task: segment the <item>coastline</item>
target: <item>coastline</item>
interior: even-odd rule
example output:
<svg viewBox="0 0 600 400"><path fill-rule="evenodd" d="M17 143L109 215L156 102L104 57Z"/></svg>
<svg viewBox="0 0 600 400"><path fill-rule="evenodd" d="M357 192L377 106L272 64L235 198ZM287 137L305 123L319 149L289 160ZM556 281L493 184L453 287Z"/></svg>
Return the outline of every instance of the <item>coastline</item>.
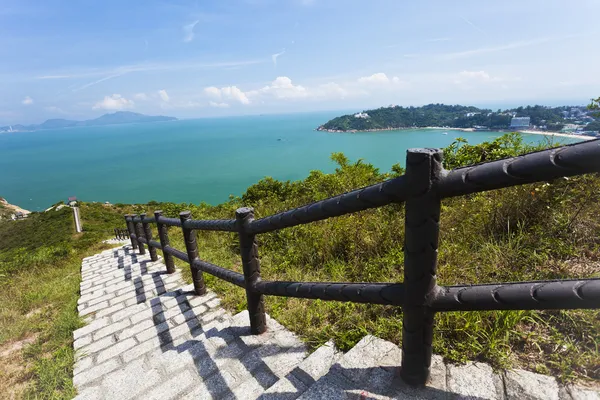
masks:
<svg viewBox="0 0 600 400"><path fill-rule="evenodd" d="M390 128L383 128L363 130L340 130L326 129L319 127L315 130L331 133L351 133L374 132L391 131L414 130L441 130L452 131L475 132L480 131L473 128L465 128L443 127L430 126L428 127L412 127ZM529 134L533 134L554 137L563 137L584 140L592 140L597 139L596 137L581 135L570 134L566 133L549 131L525 130L518 130L517 132ZM487 130L481 130L481 132L497 131L500 132L516 132L515 131L508 129L491 129Z"/></svg>
<svg viewBox="0 0 600 400"><path fill-rule="evenodd" d="M442 127L408 127L386 128L380 128L361 130L343 130L325 129L320 126L314 130L331 133L351 133L374 132L391 131L414 130L423 130L427 129L442 130L456 130L468 132L476 131L472 128L464 128Z"/></svg>
<svg viewBox="0 0 600 400"><path fill-rule="evenodd" d="M553 136L571 138L585 140L593 140L598 138L590 136L582 135L578 135L559 132L544 131L528 130L522 130L521 133L534 134L555 137Z"/></svg>

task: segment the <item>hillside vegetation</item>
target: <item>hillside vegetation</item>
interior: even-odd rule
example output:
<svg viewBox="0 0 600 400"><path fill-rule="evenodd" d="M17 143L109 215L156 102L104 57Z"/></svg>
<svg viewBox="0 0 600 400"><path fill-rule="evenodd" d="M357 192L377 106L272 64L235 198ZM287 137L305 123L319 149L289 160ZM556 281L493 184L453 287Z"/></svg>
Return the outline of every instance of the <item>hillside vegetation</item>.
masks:
<svg viewBox="0 0 600 400"><path fill-rule="evenodd" d="M544 125L553 130L560 130L565 122L563 111L570 110L572 107L546 107L538 105L534 106L520 107L503 111L499 110L495 111L470 106L435 104L431 104L420 107L409 107L393 106L363 111L369 118L357 117L353 114L337 117L320 126L320 130L345 131L365 131L370 130L430 127L472 128L476 126L481 126L493 129L508 129L512 116L523 117L530 117L532 125ZM583 114L588 112L581 108Z"/></svg>
<svg viewBox="0 0 600 400"><path fill-rule="evenodd" d="M72 340L73 330L81 326L76 307L79 296L81 259L109 247L100 244L101 240L110 236L113 227L120 226L121 213L132 208L109 209L99 204L85 204L81 206L86 233L75 234L72 210L68 208L44 213L32 213L27 219L16 221L0 221L0 325L0 393L2 398L72 398L75 392L72 382L73 355Z"/></svg>
<svg viewBox="0 0 600 400"><path fill-rule="evenodd" d="M84 203L81 207L85 233L75 236L70 209L33 214L26 221L0 222L0 282L5 290L0 292L0 353L19 342L24 347L0 359L10 369L0 369L0 389L36 398L72 397L72 331L81 325L76 313L81 257L101 251L100 239L110 237L113 227L124 227L123 214L163 210L168 217L177 217L180 211L191 210L194 219L233 218L237 207L254 206L258 218L372 184L403 173L400 163L384 173L363 160L350 160L339 152L331 156L337 167L333 174L313 170L305 180L293 182L265 178L248 188L242 196L219 205L159 203L108 206ZM442 285L600 276L600 179L594 174L444 200L442 204L438 282ZM481 360L499 367L520 367L569 379L600 379L600 310L578 311L516 311L439 313L436 318L434 351L450 361ZM396 204L258 236L263 278L273 280L373 282L398 282L403 280L404 205ZM332 338L341 349L348 350L367 332L401 344L402 316L401 308L383 306L272 297L266 297L266 311L314 347ZM445 149L445 167L450 168L524 153L534 149L524 144L518 134L510 134L489 143L472 146L461 140ZM201 259L241 272L237 234L216 232L197 233ZM244 290L205 274L208 286L219 293L228 309L239 312L247 307ZM170 228L171 245L185 249L179 228ZM189 277L189 268L184 262L176 262Z"/></svg>
<svg viewBox="0 0 600 400"><path fill-rule="evenodd" d="M444 200L441 221L438 282L443 285L600 276L600 179L594 174ZM596 310L576 311L514 311L441 313L437 315L433 350L451 361L478 360L489 362L498 367L520 367L538 372L555 374L563 379L584 378L600 379L600 312ZM404 205L392 205L258 236L263 278L271 280L302 281L396 282L403 281ZM249 188L242 197L217 206L162 203L149 204L148 210L162 208L167 215L175 217L181 210L190 209L195 219L231 218L239 205L254 206L258 218L390 178L404 172L399 164L384 174L363 160L351 161L338 152L331 157L338 167L332 175L313 170L305 180L293 182L265 178ZM332 338L341 349L348 350L365 334L370 333L401 344L402 309L383 306L270 297L266 298L266 311L315 347ZM519 134L509 134L492 142L472 146L462 140L445 149L445 166L451 168L521 154L535 149L524 145ZM213 232L199 232L200 257L216 264L241 272L236 234ZM246 309L244 290L205 274L209 286L219 292L227 306L236 311ZM179 229L171 229L172 243L185 250ZM188 266L179 262L186 272Z"/></svg>

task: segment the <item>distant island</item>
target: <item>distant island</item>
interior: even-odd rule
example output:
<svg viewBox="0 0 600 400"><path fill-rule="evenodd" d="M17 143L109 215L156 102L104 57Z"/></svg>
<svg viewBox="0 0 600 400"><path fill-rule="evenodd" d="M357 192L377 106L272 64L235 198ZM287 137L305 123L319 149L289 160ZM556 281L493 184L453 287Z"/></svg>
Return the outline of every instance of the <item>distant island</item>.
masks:
<svg viewBox="0 0 600 400"><path fill-rule="evenodd" d="M435 104L430 104L420 107L403 107L394 105L343 116L337 117L318 127L317 130L332 132L346 132L373 131L437 127L448 129L488 130L525 130L529 129L555 132L559 131L584 134L591 136L597 135L600 130L600 120L595 119L585 106L572 106L550 107L538 105L495 111L470 106Z"/></svg>
<svg viewBox="0 0 600 400"><path fill-rule="evenodd" d="M25 125L18 124L0 127L0 133L13 132L25 132L48 129L55 129L71 127L77 127L96 126L146 122L172 121L178 119L174 117L162 116L149 116L133 112L120 111L110 114L106 114L94 119L82 121L78 121L62 119L51 119L47 120L41 124Z"/></svg>

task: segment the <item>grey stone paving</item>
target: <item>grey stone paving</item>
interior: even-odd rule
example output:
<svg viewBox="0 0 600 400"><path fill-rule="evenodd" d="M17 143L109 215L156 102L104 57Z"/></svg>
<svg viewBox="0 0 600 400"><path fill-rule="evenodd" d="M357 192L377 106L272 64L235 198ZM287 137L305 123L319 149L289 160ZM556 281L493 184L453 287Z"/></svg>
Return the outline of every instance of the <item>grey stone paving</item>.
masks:
<svg viewBox="0 0 600 400"><path fill-rule="evenodd" d="M368 335L346 354L340 353L330 341L309 355L303 342L269 317L267 334L250 336L247 311L232 316L220 306L220 300L212 291L203 296L194 296L192 285L185 285L179 272L169 275L161 261L153 262L147 256L136 255L127 245L83 259L81 293L78 310L88 324L74 332L74 345L76 352L74 383L79 392L78 399L365 399L535 399L600 400L599 392L569 386L564 388L552 377L519 370L496 373L487 364L445 365L440 356L433 357L431 380L426 387L416 389L406 385L397 377L402 352L395 344Z"/></svg>

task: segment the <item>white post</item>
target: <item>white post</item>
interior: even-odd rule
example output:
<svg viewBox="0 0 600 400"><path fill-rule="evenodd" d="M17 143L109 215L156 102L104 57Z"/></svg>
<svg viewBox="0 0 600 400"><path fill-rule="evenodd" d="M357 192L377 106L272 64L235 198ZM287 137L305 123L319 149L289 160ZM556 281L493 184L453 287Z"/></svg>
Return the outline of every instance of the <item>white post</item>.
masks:
<svg viewBox="0 0 600 400"><path fill-rule="evenodd" d="M81 233L82 231L82 226L80 218L79 209L77 206L74 206L73 209L75 223L76 227L76 231L77 233Z"/></svg>

